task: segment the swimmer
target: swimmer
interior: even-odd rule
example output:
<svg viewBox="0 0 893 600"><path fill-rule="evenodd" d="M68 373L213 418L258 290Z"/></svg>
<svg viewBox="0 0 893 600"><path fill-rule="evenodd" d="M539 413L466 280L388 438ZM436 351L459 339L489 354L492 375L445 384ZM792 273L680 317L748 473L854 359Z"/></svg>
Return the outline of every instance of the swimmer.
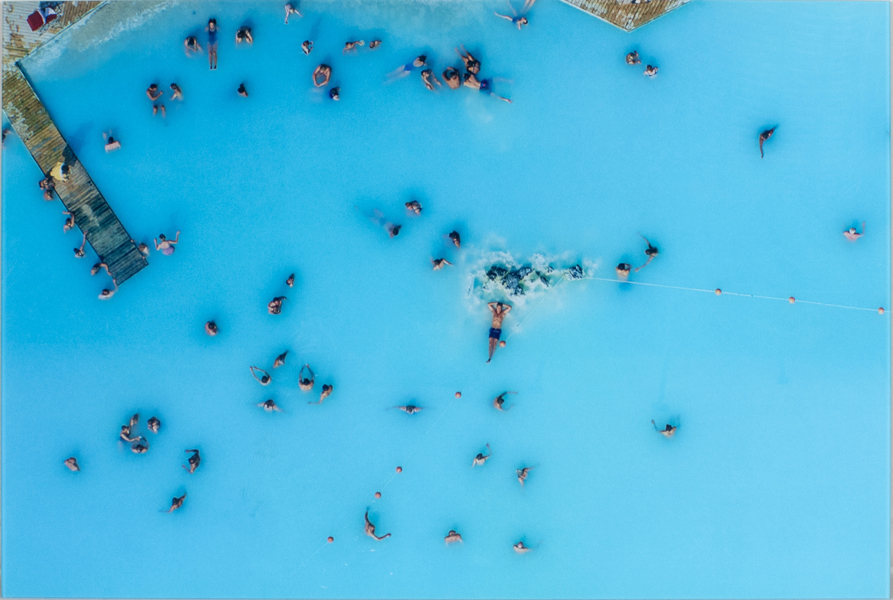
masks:
<svg viewBox="0 0 893 600"><path fill-rule="evenodd" d="M137 247L141 254L142 254L147 257L149 256L150 250L147 244L143 243L138 243ZM135 240L131 239L131 243L136 244Z"/></svg>
<svg viewBox="0 0 893 600"><path fill-rule="evenodd" d="M128 443L132 443L141 441L143 439L142 436L131 437L132 435L132 426L125 425L121 426L121 431L119 435L122 440Z"/></svg>
<svg viewBox="0 0 893 600"><path fill-rule="evenodd" d="M442 74L443 79L447 86L451 89L458 89L462 84L460 73L455 67L447 67Z"/></svg>
<svg viewBox="0 0 893 600"><path fill-rule="evenodd" d="M179 508L183 505L186 495L185 491L181 497L175 497L172 499L171 506L166 512L170 513Z"/></svg>
<svg viewBox="0 0 893 600"><path fill-rule="evenodd" d="M396 237L399 233L402 226L398 225L388 224L386 228L389 234L389 237L392 238Z"/></svg>
<svg viewBox="0 0 893 600"><path fill-rule="evenodd" d="M63 232L66 233L70 230L74 228L75 224L75 220L73 215L68 211L63 211L63 214L69 215L65 221L63 227Z"/></svg>
<svg viewBox="0 0 893 600"><path fill-rule="evenodd" d="M101 269L104 268L109 276L111 276L111 274L106 263L102 261L95 264L91 269L91 276L98 274Z"/></svg>
<svg viewBox="0 0 893 600"><path fill-rule="evenodd" d="M281 313L282 307L282 302L288 298L283 296L281 297L275 297L272 301L268 303L268 310L269 314L273 315L277 315Z"/></svg>
<svg viewBox="0 0 893 600"><path fill-rule="evenodd" d="M137 413L132 416L129 423L129 426L132 427L138 424L139 422L139 414Z"/></svg>
<svg viewBox="0 0 893 600"><path fill-rule="evenodd" d="M80 468L75 457L70 457L64 461L64 465L73 472L77 472L80 471Z"/></svg>
<svg viewBox="0 0 893 600"><path fill-rule="evenodd" d="M293 272L288 278L286 281L286 285L289 287L294 287L295 275Z"/></svg>
<svg viewBox="0 0 893 600"><path fill-rule="evenodd" d="M653 78L657 75L658 71L658 68L651 65L646 65L646 67L644 71L644 75L648 76L649 78Z"/></svg>
<svg viewBox="0 0 893 600"><path fill-rule="evenodd" d="M635 269L636 272L648 265L659 253L658 248L654 247L645 237L640 235L647 242L648 246L645 251L646 256L648 256L646 263Z"/></svg>
<svg viewBox="0 0 893 600"><path fill-rule="evenodd" d="M207 335L211 336L215 336L219 333L218 327L214 321L208 321L205 325L205 330Z"/></svg>
<svg viewBox="0 0 893 600"><path fill-rule="evenodd" d="M510 21L517 26L518 30L520 31L523 25L528 25L529 21L524 15L534 4L535 0L526 0L523 8L521 14L518 13L508 0L507 1L514 16L502 15L498 13L494 12L495 15L499 17Z"/></svg>
<svg viewBox="0 0 893 600"><path fill-rule="evenodd" d="M239 87L237 90L238 95L239 95L246 98L248 97L248 93L246 87L245 89L244 83L240 83Z"/></svg>
<svg viewBox="0 0 893 600"><path fill-rule="evenodd" d="M164 234L159 234L159 238L154 240L156 250L161 252L163 255L170 256L175 252L175 245L178 243L180 231L178 230L174 241L167 240ZM158 239L162 242L159 245Z"/></svg>
<svg viewBox="0 0 893 600"><path fill-rule="evenodd" d="M478 82L477 89L481 92L495 97L508 103L513 103L510 99L501 96L495 93L492 89L492 85L493 79L483 79ZM465 75L471 75L470 73Z"/></svg>
<svg viewBox="0 0 893 600"><path fill-rule="evenodd" d="M271 376L264 370L258 368L254 366L251 366L250 369L252 375L260 384L265 386L271 383ZM257 373L262 373L263 375L259 377Z"/></svg>
<svg viewBox="0 0 893 600"><path fill-rule="evenodd" d="M189 36L185 39L184 44L185 52L187 56L192 56L190 55L203 51L197 40L196 36Z"/></svg>
<svg viewBox="0 0 893 600"><path fill-rule="evenodd" d="M320 64L313 72L312 78L314 85L318 88L326 86L330 81L332 73L332 69L328 65Z"/></svg>
<svg viewBox="0 0 893 600"><path fill-rule="evenodd" d="M111 130L107 133L103 132L103 138L106 143L105 144L104 148L107 153L121 148L120 142L113 137Z"/></svg>
<svg viewBox="0 0 893 600"><path fill-rule="evenodd" d="M258 407L262 407L265 411L270 412L282 412L282 411L271 398L262 403L257 404Z"/></svg>
<svg viewBox="0 0 893 600"><path fill-rule="evenodd" d="M82 245L78 248L74 248L74 254L76 258L83 258L85 255L84 249L86 242L86 232L83 235Z"/></svg>
<svg viewBox="0 0 893 600"><path fill-rule="evenodd" d="M463 76L463 85L472 89L479 90L481 85L479 80L474 76L476 75L470 72L466 72Z"/></svg>
<svg viewBox="0 0 893 600"><path fill-rule="evenodd" d="M371 522L368 517L368 509L365 514L365 534L379 541L385 539L392 535L389 533L379 537L375 533L375 526Z"/></svg>
<svg viewBox="0 0 893 600"><path fill-rule="evenodd" d="M235 41L237 44L241 43L246 42L250 45L253 44L253 39L250 27L242 26L237 31L235 35Z"/></svg>
<svg viewBox="0 0 893 600"><path fill-rule="evenodd" d="M198 449L188 449L184 452L191 452L194 454L188 458L189 468L185 465L180 465L185 469L192 475L199 466L201 462L201 458L200 453Z"/></svg>
<svg viewBox="0 0 893 600"><path fill-rule="evenodd" d="M273 364L273 368L275 369L285 365L285 362L288 351L286 351L276 357Z"/></svg>
<svg viewBox="0 0 893 600"><path fill-rule="evenodd" d="M158 113L159 109L160 109L162 116L163 119L166 118L166 110L164 105L162 104L158 104L160 105L153 105L153 116L154 116Z"/></svg>
<svg viewBox="0 0 893 600"><path fill-rule="evenodd" d="M335 87L330 89L329 93L329 97L334 101L339 101L340 99L340 87Z"/></svg>
<svg viewBox="0 0 893 600"><path fill-rule="evenodd" d="M333 389L333 385L323 384L322 390L320 398L318 402L308 402L308 404L322 404L325 399L332 393Z"/></svg>
<svg viewBox="0 0 893 600"><path fill-rule="evenodd" d="M407 76L411 72L416 69L427 66L426 59L428 58L424 55L420 55L410 62L400 67L388 74L387 79L390 81Z"/></svg>
<svg viewBox="0 0 893 600"><path fill-rule="evenodd" d="M438 259L433 259L432 262L433 266L433 270L435 271L439 270L448 265L453 265L449 261L444 258L440 258Z"/></svg>
<svg viewBox="0 0 893 600"><path fill-rule="evenodd" d="M523 542L519 541L517 544L513 545L513 548L517 553L522 554L530 551L532 549L526 546L525 546Z"/></svg>
<svg viewBox="0 0 893 600"><path fill-rule="evenodd" d="M448 235L449 238L452 242L457 248L461 246L461 241L459 232L453 231Z"/></svg>
<svg viewBox="0 0 893 600"><path fill-rule="evenodd" d="M405 206L408 211L413 213L420 216L422 209L422 205L417 201L413 200L405 203Z"/></svg>
<svg viewBox="0 0 893 600"><path fill-rule="evenodd" d="M865 221L862 224L862 233L857 233L856 228L851 228L848 230L843 232L843 235L850 241L855 241L864 234L865 230Z"/></svg>
<svg viewBox="0 0 893 600"><path fill-rule="evenodd" d="M761 154L761 158L765 157L764 156L763 149L763 144L771 138L776 128L774 127L770 129L762 132L759 136L759 146Z"/></svg>
<svg viewBox="0 0 893 600"><path fill-rule="evenodd" d="M208 35L209 64L211 70L217 70L217 37L218 31L216 19L212 18L208 20L208 25L206 28Z"/></svg>
<svg viewBox="0 0 893 600"><path fill-rule="evenodd" d="M183 96L182 91L178 84L174 83L170 83L170 89L174 91L171 97L171 100L178 100L183 101Z"/></svg>
<svg viewBox="0 0 893 600"><path fill-rule="evenodd" d="M160 420L153 416L147 422L147 427L152 433L158 434L161 424Z"/></svg>
<svg viewBox="0 0 893 600"><path fill-rule="evenodd" d="M615 269L616 274L619 279L627 279L630 273L631 265L627 263L619 263Z"/></svg>
<svg viewBox="0 0 893 600"><path fill-rule="evenodd" d="M445 537L445 543L448 544L458 542L463 542L461 535L454 530L450 530Z"/></svg>
<svg viewBox="0 0 893 600"><path fill-rule="evenodd" d="M658 428L654 420L651 420L652 424L657 432L666 437L669 438L673 436L677 428L669 424L666 424L665 429L662 430Z"/></svg>
<svg viewBox="0 0 893 600"><path fill-rule="evenodd" d="M421 73L421 77L422 81L426 88L430 91L437 91L435 86L442 86L442 85L438 78L434 74L432 69L428 68L429 69L424 69Z"/></svg>
<svg viewBox="0 0 893 600"><path fill-rule="evenodd" d="M634 51L626 54L626 60L627 64L632 65L636 65L641 63L638 52Z"/></svg>
<svg viewBox="0 0 893 600"><path fill-rule="evenodd" d="M299 374L299 387L302 391L307 392L311 391L314 385L315 380L315 376L310 368L308 363L302 368ZM305 369L309 372L311 378L307 379L303 374Z"/></svg>
<svg viewBox="0 0 893 600"><path fill-rule="evenodd" d="M285 24L288 24L288 19L290 15L295 14L302 18L302 15L294 5L290 3L286 3L284 9L285 7Z"/></svg>
<svg viewBox="0 0 893 600"><path fill-rule="evenodd" d="M516 471L517 476L520 483L523 488L524 482L528 476L530 470L531 470L535 467L525 467L517 470Z"/></svg>
<svg viewBox="0 0 893 600"><path fill-rule="evenodd" d="M301 48L305 55L309 55L313 48L313 42L308 40L306 40L302 43Z"/></svg>
<svg viewBox="0 0 893 600"><path fill-rule="evenodd" d="M392 408L401 410L405 412L410 415L417 413L423 410L423 408L415 405L407 405L403 406L396 406Z"/></svg>
<svg viewBox="0 0 893 600"><path fill-rule="evenodd" d="M501 411L508 410L508 408L503 408L505 400L505 396L508 394L517 394L517 392L512 391L508 391L502 393L495 398L493 404L494 408Z"/></svg>
<svg viewBox="0 0 893 600"><path fill-rule="evenodd" d="M111 298L118 290L118 286L115 278L113 276L112 281L115 288L111 290L107 289L103 289L98 297L101 300L107 300Z"/></svg>
<svg viewBox="0 0 893 600"><path fill-rule="evenodd" d="M492 452L488 443L486 445L488 452L487 456L482 453L479 453L474 457L472 467L473 468L476 466L481 466L485 464L486 460L492 456Z"/></svg>
<svg viewBox="0 0 893 600"><path fill-rule="evenodd" d="M491 326L489 333L489 354L487 362L491 361L496 349L497 344L501 336L501 329L504 318L511 311L512 306L498 302L490 302L487 306L491 311L493 316Z"/></svg>
<svg viewBox="0 0 893 600"><path fill-rule="evenodd" d="M143 454L147 452L149 448L147 440L142 437L140 437L137 439L147 443L144 444L137 442L131 446L131 451L136 454Z"/></svg>
<svg viewBox="0 0 893 600"><path fill-rule="evenodd" d="M162 96L163 92L159 90L157 84L153 83L148 88L146 91L146 94L151 101L154 102Z"/></svg>
<svg viewBox="0 0 893 600"><path fill-rule="evenodd" d="M365 45L364 40L360 40L356 41L348 41L345 45L342 51L343 54L357 50L357 47L361 47Z"/></svg>
<svg viewBox="0 0 893 600"><path fill-rule="evenodd" d="M374 40L370 42L369 46L369 50L374 50L381 46L382 41L380 40Z"/></svg>
<svg viewBox="0 0 893 600"><path fill-rule="evenodd" d="M475 75L479 73L481 65L480 61L464 48L462 44L461 49L457 48L456 51L462 60L468 72Z"/></svg>

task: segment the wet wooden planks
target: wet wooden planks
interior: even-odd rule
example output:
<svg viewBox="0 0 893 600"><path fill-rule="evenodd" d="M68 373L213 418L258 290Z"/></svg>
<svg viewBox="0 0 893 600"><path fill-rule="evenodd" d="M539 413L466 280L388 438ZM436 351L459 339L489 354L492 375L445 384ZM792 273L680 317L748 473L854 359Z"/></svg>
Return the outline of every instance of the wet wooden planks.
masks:
<svg viewBox="0 0 893 600"><path fill-rule="evenodd" d="M44 107L21 71L17 67L4 72L2 104L11 124L45 175L62 162L70 166L69 180L56 182L56 192L66 209L71 212L77 225L86 235L88 242L107 265L112 275L119 285L147 266L147 262L70 147L61 135Z"/></svg>
<svg viewBox="0 0 893 600"><path fill-rule="evenodd" d="M62 31L105 2L78 0L61 3L56 9L57 18L36 31L31 31L26 18L39 8L39 1L26 1L4 2L2 6L3 19L2 23L3 63L4 70L12 68L16 62L56 36Z"/></svg>
<svg viewBox="0 0 893 600"><path fill-rule="evenodd" d="M561 0L564 2L591 14L626 31L631 31L685 4L691 0L652 0L648 2L634 3L629 0Z"/></svg>

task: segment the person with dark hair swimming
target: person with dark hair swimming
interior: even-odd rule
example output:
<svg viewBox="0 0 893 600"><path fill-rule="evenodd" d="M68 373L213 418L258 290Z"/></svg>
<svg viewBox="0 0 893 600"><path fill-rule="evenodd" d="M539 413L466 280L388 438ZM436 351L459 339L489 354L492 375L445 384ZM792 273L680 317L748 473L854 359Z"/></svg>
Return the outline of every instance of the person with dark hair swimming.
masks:
<svg viewBox="0 0 893 600"><path fill-rule="evenodd" d="M461 247L461 241L460 234L456 231L452 231L448 236L451 241L457 248Z"/></svg>
<svg viewBox="0 0 893 600"><path fill-rule="evenodd" d="M334 101L339 101L340 99L340 87L334 87L330 89L329 93L329 97Z"/></svg>
<svg viewBox="0 0 893 600"><path fill-rule="evenodd" d="M493 404L494 408L501 411L508 410L507 408L503 408L505 400L505 396L508 394L517 394L517 392L511 391L506 391L497 396L494 400Z"/></svg>
<svg viewBox="0 0 893 600"><path fill-rule="evenodd" d="M404 204L407 210L417 215L420 215L422 210L422 206L417 200L413 200Z"/></svg>
<svg viewBox="0 0 893 600"><path fill-rule="evenodd" d="M115 278L113 276L112 280L114 288L111 290L107 289L103 289L98 297L101 300L107 300L111 298L118 290L118 286Z"/></svg>
<svg viewBox="0 0 893 600"><path fill-rule="evenodd" d="M131 443L138 442L142 440L142 436L132 437L132 433L133 421L131 421L131 425L125 425L121 426L121 430L119 436L124 442Z"/></svg>
<svg viewBox="0 0 893 600"><path fill-rule="evenodd" d="M420 55L412 61L398 68L389 74L388 75L388 80L390 81L407 76L411 72L416 69L427 66L427 57L424 55Z"/></svg>
<svg viewBox="0 0 893 600"><path fill-rule="evenodd" d="M430 91L437 91L435 85L442 86L442 85L438 78L434 74L432 69L428 68L421 71L421 77L422 81L426 88Z"/></svg>
<svg viewBox="0 0 893 600"><path fill-rule="evenodd" d="M487 362L491 361L496 349L497 345L500 341L502 324L505 317L511 310L512 306L498 302L491 302L486 306L491 310L493 317L489 334L489 354Z"/></svg>
<svg viewBox="0 0 893 600"><path fill-rule="evenodd" d="M626 60L627 64L632 65L636 65L641 63L638 52L634 51L626 54Z"/></svg>
<svg viewBox="0 0 893 600"><path fill-rule="evenodd" d="M147 422L147 428L153 433L158 434L160 429L161 423L159 419L153 416Z"/></svg>
<svg viewBox="0 0 893 600"><path fill-rule="evenodd" d="M649 77L650 78L654 78L657 74L659 69L657 67L650 65L646 65L646 67L644 71L644 75Z"/></svg>
<svg viewBox="0 0 893 600"><path fill-rule="evenodd" d="M774 127L770 129L762 132L759 136L759 147L761 155L761 158L764 158L763 146L764 142L768 141L772 136L776 128Z"/></svg>
<svg viewBox="0 0 893 600"><path fill-rule="evenodd" d="M86 233L84 233L82 243L80 247L74 249L74 254L76 258L83 258L85 255L84 249L86 242Z"/></svg>
<svg viewBox="0 0 893 600"><path fill-rule="evenodd" d="M443 71L442 76L445 83L451 89L458 89L462 84L461 76L459 70L454 67L450 66Z"/></svg>
<svg viewBox="0 0 893 600"><path fill-rule="evenodd" d="M271 398L262 403L257 404L258 407L262 407L265 411L270 412L282 412L282 411Z"/></svg>
<svg viewBox="0 0 893 600"><path fill-rule="evenodd" d="M305 40L301 45L302 50L305 55L309 55L312 51L313 47L313 42L309 40Z"/></svg>
<svg viewBox="0 0 893 600"><path fill-rule="evenodd" d="M332 73L332 68L325 64L319 64L313 72L312 78L314 85L318 88L326 86L330 81Z"/></svg>
<svg viewBox="0 0 893 600"><path fill-rule="evenodd" d="M75 457L70 457L64 461L64 465L72 472L77 472L81 470Z"/></svg>
<svg viewBox="0 0 893 600"><path fill-rule="evenodd" d="M652 245L649 240L640 234L646 242L648 246L645 251L645 253L648 258L646 263L635 269L636 272L648 265L659 253L658 248Z"/></svg>
<svg viewBox="0 0 893 600"><path fill-rule="evenodd" d="M615 269L618 279L628 279L631 270L631 266L627 263L619 263Z"/></svg>
<svg viewBox="0 0 893 600"><path fill-rule="evenodd" d="M75 227L75 219L71 212L67 211L63 211L63 214L69 215L65 221L63 227L63 232L66 233Z"/></svg>
<svg viewBox="0 0 893 600"><path fill-rule="evenodd" d="M249 95L245 86L244 83L240 83L240 84L237 90L237 94L243 97L247 98Z"/></svg>
<svg viewBox="0 0 893 600"><path fill-rule="evenodd" d="M410 415L420 412L424 409L423 408L415 405L405 405L401 406L396 406L392 408L401 410L405 412Z"/></svg>
<svg viewBox="0 0 893 600"><path fill-rule="evenodd" d="M254 366L251 366L250 369L252 375L260 384L265 386L271 383L271 376L264 370ZM258 377L258 373L262 373L262 376Z"/></svg>
<svg viewBox="0 0 893 600"><path fill-rule="evenodd" d="M208 33L208 42L209 60L210 70L217 70L217 37L218 31L216 19L210 18L206 30Z"/></svg>
<svg viewBox="0 0 893 600"><path fill-rule="evenodd" d="M375 532L375 525L373 525L369 519L367 510L364 517L365 521L365 534L373 538L377 541L380 541L387 538L392 535L389 533L382 536L377 536Z"/></svg>
<svg viewBox="0 0 893 600"><path fill-rule="evenodd" d="M145 437L140 437L137 442L131 446L131 451L136 454L143 454L147 452L149 448L148 442ZM140 443L140 441L143 442L145 443Z"/></svg>
<svg viewBox="0 0 893 600"><path fill-rule="evenodd" d="M863 236L865 232L865 223L863 220L862 227L862 233L857 233L856 227L852 227L842 233L849 241L855 241L859 238Z"/></svg>
<svg viewBox="0 0 893 600"><path fill-rule="evenodd" d="M494 12L495 15L499 17L510 21L517 26L517 27L520 32L522 26L530 24L528 20L524 15L533 5L536 0L526 0L520 15L508 1L509 6L512 11L514 16L504 15Z"/></svg>
<svg viewBox="0 0 893 600"><path fill-rule="evenodd" d="M523 487L526 479L529 473L534 467L525 467L516 470L516 474L521 485Z"/></svg>
<svg viewBox="0 0 893 600"><path fill-rule="evenodd" d="M299 387L302 391L307 392L311 391L314 385L315 379L315 375L310 368L308 363L302 368L299 374ZM305 369L309 372L310 378L308 379L303 375Z"/></svg>
<svg viewBox="0 0 893 600"><path fill-rule="evenodd" d="M183 504L185 498L187 494L185 493L180 497L175 497L172 499L171 506L166 512L170 513L180 508Z"/></svg>
<svg viewBox="0 0 893 600"><path fill-rule="evenodd" d="M445 537L445 544L449 544L457 542L463 542L462 537L459 533L454 530L450 530Z"/></svg>
<svg viewBox="0 0 893 600"><path fill-rule="evenodd" d="M188 453L190 452L194 453L188 459L189 468L185 465L180 465L185 469L192 475L200 465L201 461L200 451L197 449L188 449L184 451Z"/></svg>
<svg viewBox="0 0 893 600"><path fill-rule="evenodd" d="M163 255L170 256L175 252L175 245L178 244L180 231L177 230L175 240L171 241L166 239L165 234L159 234L159 238L154 240L156 250L161 252ZM159 245L158 239L162 242Z"/></svg>
<svg viewBox="0 0 893 600"><path fill-rule="evenodd" d="M249 45L253 44L253 39L250 27L242 26L237 31L235 35L235 40L236 44L245 43L249 44Z"/></svg>
<svg viewBox="0 0 893 600"><path fill-rule="evenodd" d="M516 553L522 554L528 552L532 549L531 548L526 546L523 542L524 541L519 541L519 542L512 546Z"/></svg>
<svg viewBox="0 0 893 600"><path fill-rule="evenodd" d="M284 296L276 297L268 303L268 310L269 314L273 315L277 315L281 314L282 306L282 302L288 298Z"/></svg>
<svg viewBox="0 0 893 600"><path fill-rule="evenodd" d="M477 59L462 46L460 46L461 50L457 47L455 50L462 60L465 66L466 71L475 75L480 72L481 62Z"/></svg>
<svg viewBox="0 0 893 600"><path fill-rule="evenodd" d="M669 438L673 436L677 428L667 423L664 429L659 429L654 420L651 420L652 424L657 432L666 437Z"/></svg>
<svg viewBox="0 0 893 600"><path fill-rule="evenodd" d="M474 457L472 467L473 468L480 465L484 465L486 461L492 456L492 452L490 449L489 443L487 443L486 447L489 453L485 455L483 453L479 453Z"/></svg>
<svg viewBox="0 0 893 600"><path fill-rule="evenodd" d="M91 269L91 276L94 276L100 272L100 270L104 268L109 276L111 276L108 266L100 257L100 262L96 263Z"/></svg>
<svg viewBox="0 0 893 600"><path fill-rule="evenodd" d="M344 54L357 51L357 48L365 45L365 40L358 40L356 41L350 41L346 42L342 52Z"/></svg>
<svg viewBox="0 0 893 600"><path fill-rule="evenodd" d="M439 270L448 265L453 265L449 261L444 258L439 258L437 259L433 259L432 262L433 266L433 270L435 271Z"/></svg>
<svg viewBox="0 0 893 600"><path fill-rule="evenodd" d="M196 36L188 36L184 42L184 50L187 56L201 52L202 49L197 40Z"/></svg>
<svg viewBox="0 0 893 600"><path fill-rule="evenodd" d="M285 351L276 357L273 364L273 368L275 369L285 365L286 358L289 351Z"/></svg>
<svg viewBox="0 0 893 600"><path fill-rule="evenodd" d="M214 321L208 321L205 325L205 330L208 336L216 336L219 332L218 327Z"/></svg>

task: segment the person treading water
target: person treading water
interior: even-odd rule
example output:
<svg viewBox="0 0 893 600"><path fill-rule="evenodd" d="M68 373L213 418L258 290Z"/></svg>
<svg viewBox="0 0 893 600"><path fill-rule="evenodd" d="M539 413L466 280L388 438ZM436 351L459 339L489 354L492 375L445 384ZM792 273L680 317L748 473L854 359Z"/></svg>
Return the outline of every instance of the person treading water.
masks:
<svg viewBox="0 0 893 600"><path fill-rule="evenodd" d="M312 370L309 366L309 364L305 364L302 368L299 374L299 387L302 391L307 392L311 391L314 385L315 380L315 376ZM304 376L304 372L305 368L309 372L310 376L309 380Z"/></svg>
<svg viewBox="0 0 893 600"><path fill-rule="evenodd" d="M412 200L414 201L406 202L405 205L406 209L411 212L417 215L420 215L422 210L422 205L418 201Z"/></svg>
<svg viewBox="0 0 893 600"><path fill-rule="evenodd" d="M532 549L524 545L523 541L520 541L514 545L513 544L513 548L517 553L522 554L530 551Z"/></svg>
<svg viewBox="0 0 893 600"><path fill-rule="evenodd" d="M313 72L312 78L314 85L318 88L326 86L331 79L332 71L331 67L325 64L319 64Z"/></svg>
<svg viewBox="0 0 893 600"><path fill-rule="evenodd" d="M454 530L450 530L444 539L446 544L449 544L457 542L463 542L462 538L460 534Z"/></svg>
<svg viewBox="0 0 893 600"><path fill-rule="evenodd" d="M365 45L365 40L357 40L355 41L350 41L346 42L344 47L341 53L345 54L349 52L357 51L357 48Z"/></svg>
<svg viewBox="0 0 893 600"><path fill-rule="evenodd" d="M184 492L184 494L180 497L176 497L172 498L171 507L165 512L170 513L178 509L183 505L185 497L188 495Z"/></svg>
<svg viewBox="0 0 893 600"><path fill-rule="evenodd" d="M634 65L640 64L641 62L639 55L637 51L633 51L626 55L626 60L627 64Z"/></svg>
<svg viewBox="0 0 893 600"><path fill-rule="evenodd" d="M273 368L275 369L285 365L286 357L289 351L285 351L276 357L273 364Z"/></svg>
<svg viewBox="0 0 893 600"><path fill-rule="evenodd" d="M138 438L139 441L131 445L131 452L138 454L143 454L147 452L149 448L148 441L143 437Z"/></svg>
<svg viewBox="0 0 893 600"><path fill-rule="evenodd" d="M618 278L623 279L628 279L631 269L631 265L627 263L619 263L615 269Z"/></svg>
<svg viewBox="0 0 893 600"><path fill-rule="evenodd" d="M496 349L497 345L500 341L502 324L505 317L511 310L513 306L499 302L491 302L486 306L491 310L493 317L489 334L489 354L487 362L491 361Z"/></svg>
<svg viewBox="0 0 893 600"><path fill-rule="evenodd" d="M456 247L461 247L461 241L460 234L456 231L452 231L448 236L449 238Z"/></svg>
<svg viewBox="0 0 893 600"><path fill-rule="evenodd" d="M205 330L208 336L216 336L219 332L218 327L214 321L208 321L205 325Z"/></svg>
<svg viewBox="0 0 893 600"><path fill-rule="evenodd" d="M84 249L86 242L86 233L84 233L82 243L80 247L74 249L74 254L76 258L83 258L85 255Z"/></svg>
<svg viewBox="0 0 893 600"><path fill-rule="evenodd" d="M288 298L282 296L280 297L276 297L268 303L268 310L269 314L274 315L280 315L282 308L282 302Z"/></svg>
<svg viewBox="0 0 893 600"><path fill-rule="evenodd" d="M517 392L511 391L506 391L497 396L494 400L493 404L494 408L501 411L509 409L507 408L503 408L505 400L505 396L508 394L517 394Z"/></svg>
<svg viewBox="0 0 893 600"><path fill-rule="evenodd" d="M472 467L484 465L486 461L492 456L492 452L490 448L489 443L487 443L486 447L488 454L479 453L474 457Z"/></svg>
<svg viewBox="0 0 893 600"><path fill-rule="evenodd" d="M294 285L295 278L295 274L293 273L292 272L286 281L286 285L289 287L293 287Z"/></svg>
<svg viewBox="0 0 893 600"><path fill-rule="evenodd" d="M188 36L184 42L184 51L188 57L196 53L201 52L202 49L195 36Z"/></svg>
<svg viewBox="0 0 893 600"><path fill-rule="evenodd" d="M75 457L70 457L64 461L64 465L73 472L77 472L81 470Z"/></svg>
<svg viewBox="0 0 893 600"><path fill-rule="evenodd" d="M271 398L265 401L265 402L257 404L258 407L262 407L265 411L270 412L282 412L282 411Z"/></svg>
<svg viewBox="0 0 893 600"><path fill-rule="evenodd" d="M652 423L656 431L662 435L668 438L673 436L677 428L667 423L664 429L659 429L654 420L651 420Z"/></svg>
<svg viewBox="0 0 893 600"><path fill-rule="evenodd" d="M161 423L159 419L153 416L147 422L147 428L152 432L156 434L158 433L161 425Z"/></svg>
<svg viewBox="0 0 893 600"><path fill-rule="evenodd" d="M520 483L523 488L524 483L529 473L534 467L523 467L525 468L517 469L516 472L517 476Z"/></svg>
<svg viewBox="0 0 893 600"><path fill-rule="evenodd" d="M305 55L309 55L311 52L313 48L313 42L309 40L305 40L301 45L301 48Z"/></svg>
<svg viewBox="0 0 893 600"><path fill-rule="evenodd" d="M260 384L265 386L271 383L271 377L266 371L255 366L251 366L250 369L252 375ZM262 374L261 376L258 376L258 372Z"/></svg>
<svg viewBox="0 0 893 600"><path fill-rule="evenodd" d="M138 442L142 440L142 436L132 437L132 429L133 425L121 425L121 431L119 435L121 439L125 442L130 443Z"/></svg>
<svg viewBox="0 0 893 600"><path fill-rule="evenodd" d="M659 253L658 248L652 245L648 239L644 236L640 234L646 242L648 246L645 251L645 253L648 258L644 264L640 266L635 269L636 272L648 265Z"/></svg>
<svg viewBox="0 0 893 600"><path fill-rule="evenodd" d="M454 67L450 66L445 69L442 74L443 80L450 89L457 89L462 86L462 81L460 71Z"/></svg>
<svg viewBox="0 0 893 600"><path fill-rule="evenodd" d="M423 410L423 407L418 406L414 405L405 405L401 406L396 406L392 408L401 410L405 412L410 415L417 413Z"/></svg>
<svg viewBox="0 0 893 600"><path fill-rule="evenodd" d="M480 72L481 62L477 59L461 45L460 48L456 48L455 50L462 60L465 66L466 71L476 75Z"/></svg>
<svg viewBox="0 0 893 600"><path fill-rule="evenodd" d="M373 538L378 541L385 539L392 535L388 533L382 536L377 536L375 532L375 525L373 525L369 519L367 510L364 517L365 521L365 534Z"/></svg>
<svg viewBox="0 0 893 600"><path fill-rule="evenodd" d="M200 464L201 460L200 451L197 449L188 449L184 451L194 453L188 458L188 462L189 466L181 465L188 473L193 474Z"/></svg>
<svg viewBox="0 0 893 600"><path fill-rule="evenodd" d="M159 234L159 238L154 240L156 250L161 252L163 255L170 256L175 252L175 245L178 244L180 231L178 230L176 233L175 241L167 240L164 234ZM158 239L162 242L159 245Z"/></svg>
<svg viewBox="0 0 893 600"><path fill-rule="evenodd" d="M109 300L118 290L117 280L113 276L112 280L113 286L113 290L105 289L102 290L98 297L101 300Z"/></svg>
<svg viewBox="0 0 893 600"><path fill-rule="evenodd" d="M862 227L862 233L857 233L856 227L852 227L842 233L849 241L855 241L859 238L864 235L865 231L865 223L863 220Z"/></svg>
<svg viewBox="0 0 893 600"><path fill-rule="evenodd" d="M331 394L333 390L333 386L328 384L323 384L322 389L319 401L315 402L308 402L308 404L322 404L325 399Z"/></svg>

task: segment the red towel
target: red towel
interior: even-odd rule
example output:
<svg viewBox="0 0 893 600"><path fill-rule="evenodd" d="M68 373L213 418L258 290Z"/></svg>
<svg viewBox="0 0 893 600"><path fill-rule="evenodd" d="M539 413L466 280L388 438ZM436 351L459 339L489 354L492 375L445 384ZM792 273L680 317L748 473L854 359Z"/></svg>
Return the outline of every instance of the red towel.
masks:
<svg viewBox="0 0 893 600"><path fill-rule="evenodd" d="M32 31L36 31L45 24L44 18L38 10L28 16L27 21Z"/></svg>

